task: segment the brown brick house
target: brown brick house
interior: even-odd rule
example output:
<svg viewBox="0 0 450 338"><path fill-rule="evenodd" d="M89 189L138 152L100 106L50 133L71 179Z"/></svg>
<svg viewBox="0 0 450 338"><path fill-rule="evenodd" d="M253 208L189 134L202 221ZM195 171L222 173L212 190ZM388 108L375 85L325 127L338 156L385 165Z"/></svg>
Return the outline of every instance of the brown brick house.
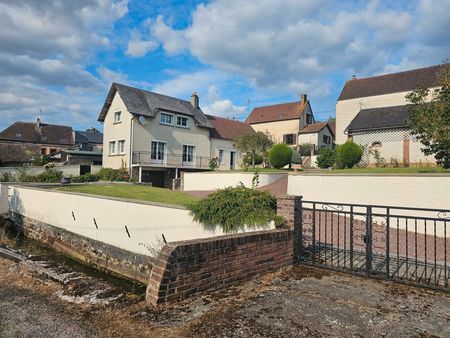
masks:
<svg viewBox="0 0 450 338"><path fill-rule="evenodd" d="M15 122L0 133L0 163L3 165L27 165L38 159L43 155L47 155L61 149L73 146L74 142L72 128L68 126L57 125L42 123L38 118L36 122Z"/></svg>

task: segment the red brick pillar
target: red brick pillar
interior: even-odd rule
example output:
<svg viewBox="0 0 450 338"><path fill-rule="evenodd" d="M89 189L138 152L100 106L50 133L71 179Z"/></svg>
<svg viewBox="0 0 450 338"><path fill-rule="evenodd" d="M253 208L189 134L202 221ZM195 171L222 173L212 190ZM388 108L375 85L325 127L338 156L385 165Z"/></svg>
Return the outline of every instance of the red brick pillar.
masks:
<svg viewBox="0 0 450 338"><path fill-rule="evenodd" d="M409 132L407 131L405 131L403 141L403 161L402 161L404 166L409 166L410 160L410 145Z"/></svg>
<svg viewBox="0 0 450 338"><path fill-rule="evenodd" d="M295 237L294 242L294 261L297 262L301 254L302 240L302 196L289 196L279 197L277 199L277 214L285 218L287 222L288 227L294 230Z"/></svg>

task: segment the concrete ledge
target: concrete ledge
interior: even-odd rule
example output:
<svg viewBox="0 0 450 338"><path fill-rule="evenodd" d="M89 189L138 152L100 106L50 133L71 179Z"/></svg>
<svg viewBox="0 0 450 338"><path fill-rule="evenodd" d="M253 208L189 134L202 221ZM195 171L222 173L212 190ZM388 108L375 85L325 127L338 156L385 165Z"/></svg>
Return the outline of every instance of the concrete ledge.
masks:
<svg viewBox="0 0 450 338"><path fill-rule="evenodd" d="M281 229L215 237L207 239L184 241L166 244L161 251L155 261L147 288L147 302L152 305L156 305L168 301L185 298L195 294L220 289L247 279L253 276L293 265L294 230Z"/></svg>

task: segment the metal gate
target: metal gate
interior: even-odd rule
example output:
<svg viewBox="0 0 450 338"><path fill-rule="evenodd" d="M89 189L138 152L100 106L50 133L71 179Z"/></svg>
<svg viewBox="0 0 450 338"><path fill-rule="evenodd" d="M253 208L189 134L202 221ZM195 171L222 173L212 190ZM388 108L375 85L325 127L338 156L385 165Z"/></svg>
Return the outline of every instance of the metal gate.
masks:
<svg viewBox="0 0 450 338"><path fill-rule="evenodd" d="M402 282L433 287L449 291L450 268L448 264L450 260L450 232L448 228L450 221L450 210L415 208L373 205L345 204L302 200L300 207L300 225L297 232L297 258L300 263L318 265L333 269L380 278L394 279Z"/></svg>

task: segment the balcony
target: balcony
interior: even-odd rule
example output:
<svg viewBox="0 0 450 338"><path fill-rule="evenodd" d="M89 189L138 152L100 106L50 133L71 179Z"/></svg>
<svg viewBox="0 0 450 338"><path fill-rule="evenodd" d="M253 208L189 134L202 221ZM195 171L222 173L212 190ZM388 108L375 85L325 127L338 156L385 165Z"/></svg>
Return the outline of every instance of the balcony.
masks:
<svg viewBox="0 0 450 338"><path fill-rule="evenodd" d="M183 156L180 154L155 153L152 157L152 153L148 151L133 151L132 164L134 165L149 166L153 167L176 168L208 169L209 169L209 165L210 157L202 156L193 156L191 161L186 161L186 156L183 160Z"/></svg>

